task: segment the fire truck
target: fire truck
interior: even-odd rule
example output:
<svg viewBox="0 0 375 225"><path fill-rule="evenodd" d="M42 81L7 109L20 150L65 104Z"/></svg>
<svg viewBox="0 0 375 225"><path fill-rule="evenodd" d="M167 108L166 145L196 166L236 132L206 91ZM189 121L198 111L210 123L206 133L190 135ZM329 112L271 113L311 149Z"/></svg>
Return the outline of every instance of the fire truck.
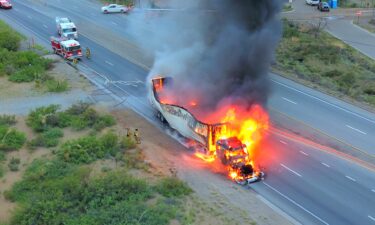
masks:
<svg viewBox="0 0 375 225"><path fill-rule="evenodd" d="M148 97L151 105L155 110L157 118L163 123L167 124L170 127L189 140L194 142L193 149L203 153L209 158L219 159L223 165L227 166L231 178L239 184L245 185L262 179L264 178L264 173L254 167L246 147L238 138L232 137L221 139L219 138L221 131L227 129L228 124L222 123L214 124L210 124L200 121L190 112L186 108L177 105L164 103L162 100L163 91L167 90L173 83L173 79L169 77L159 77L151 80L149 95Z"/></svg>
<svg viewBox="0 0 375 225"><path fill-rule="evenodd" d="M77 29L74 23L68 18L60 17L56 17L55 20L56 21L57 31L60 36L63 37L70 39L78 39L78 36Z"/></svg>
<svg viewBox="0 0 375 225"><path fill-rule="evenodd" d="M60 55L65 59L71 60L76 59L78 59L82 57L82 52L81 47L78 41L70 39L63 38L51 37L50 39L52 48L54 53Z"/></svg>

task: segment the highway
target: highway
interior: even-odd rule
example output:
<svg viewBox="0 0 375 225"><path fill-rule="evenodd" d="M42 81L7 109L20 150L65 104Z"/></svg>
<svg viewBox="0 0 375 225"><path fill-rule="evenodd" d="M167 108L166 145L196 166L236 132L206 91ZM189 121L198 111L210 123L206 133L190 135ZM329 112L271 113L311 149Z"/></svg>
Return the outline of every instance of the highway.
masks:
<svg viewBox="0 0 375 225"><path fill-rule="evenodd" d="M267 177L264 182L255 183L251 186L257 193L298 221L303 224L375 224L375 172L340 158L272 133L267 139L260 160L267 169ZM1 11L0 18L5 20L28 36L33 36L44 46L49 47L48 37L56 34L54 16L68 16L77 23L84 34L78 38L82 46L89 46L93 54L92 60L84 60L81 64L87 65L88 69L102 75L113 81L144 81L148 73L147 69L115 53L87 33L83 32L86 26L96 25L97 35L109 35L100 31L104 28L114 31L110 34L133 41L137 38L137 34L127 32L126 28L132 18L125 15L102 15L99 10L100 5L90 1L59 0L43 1L13 0L14 10ZM373 156L375 151L375 115L331 97L275 75L271 73L270 80L272 87L272 93L268 103L269 107L292 117L333 137L344 141ZM128 98L127 103L149 120L153 120L151 108L147 104L144 85L130 86L123 82L118 82L117 87L109 86L117 95L122 95ZM145 25L147 32L151 32Z"/></svg>

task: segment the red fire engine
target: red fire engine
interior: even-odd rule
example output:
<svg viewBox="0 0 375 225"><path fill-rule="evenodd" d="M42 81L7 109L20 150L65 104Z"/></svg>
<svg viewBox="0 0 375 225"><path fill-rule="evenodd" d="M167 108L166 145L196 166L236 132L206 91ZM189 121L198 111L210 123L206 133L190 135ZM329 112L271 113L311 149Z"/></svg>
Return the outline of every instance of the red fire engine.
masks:
<svg viewBox="0 0 375 225"><path fill-rule="evenodd" d="M69 40L65 38L50 37L52 48L55 54L61 55L64 59L72 60L76 58L78 59L82 57L82 52L81 47L78 41L74 40Z"/></svg>

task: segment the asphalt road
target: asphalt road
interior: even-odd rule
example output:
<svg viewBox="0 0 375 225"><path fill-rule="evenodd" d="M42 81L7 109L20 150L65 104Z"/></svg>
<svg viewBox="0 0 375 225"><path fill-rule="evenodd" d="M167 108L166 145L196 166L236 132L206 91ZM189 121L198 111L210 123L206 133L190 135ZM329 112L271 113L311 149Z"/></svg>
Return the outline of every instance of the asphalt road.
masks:
<svg viewBox="0 0 375 225"><path fill-rule="evenodd" d="M263 154L259 159L266 168L268 176L264 182L253 184L252 188L264 198L297 220L304 224L375 224L375 176L374 172L342 159L276 135L270 135L264 146ZM336 138L341 139L369 153L374 155L375 140L370 138L375 136L375 119L374 115L340 101L272 74L271 79L273 92L269 102L269 106L290 116L323 131ZM130 18L124 15L101 15L96 3L88 2L88 7L84 7L86 1L65 0L64 2L56 0L48 2L47 6L36 3L42 1L28 1L14 0L14 9L9 11L1 11L0 17L25 33L36 37L43 45L48 46L49 36L56 34L54 16L68 16L82 26L94 22L98 26L97 34L102 36L99 29L103 26L109 28L116 34L131 40L136 38L137 34L127 33L126 26ZM113 81L144 81L148 71L112 52L95 42L91 37L80 36L79 40L82 46L89 46L94 54L92 60L83 60L82 64ZM144 85L130 86L123 82L118 82L116 88L110 86L117 94L121 88L129 104L149 120L153 120L151 109L146 102Z"/></svg>

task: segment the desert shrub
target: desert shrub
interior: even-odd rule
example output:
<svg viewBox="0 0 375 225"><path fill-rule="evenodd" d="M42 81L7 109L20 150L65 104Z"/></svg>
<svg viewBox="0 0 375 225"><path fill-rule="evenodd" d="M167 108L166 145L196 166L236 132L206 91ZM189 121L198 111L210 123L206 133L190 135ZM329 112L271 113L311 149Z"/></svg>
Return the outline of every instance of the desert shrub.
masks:
<svg viewBox="0 0 375 225"><path fill-rule="evenodd" d="M3 165L4 164L0 164L0 178L4 176L5 172Z"/></svg>
<svg viewBox="0 0 375 225"><path fill-rule="evenodd" d="M116 124L116 121L114 117L110 115L102 115L104 116L99 116L95 122L93 126L93 130L94 129L98 131L99 131L105 128L106 127L110 127Z"/></svg>
<svg viewBox="0 0 375 225"><path fill-rule="evenodd" d="M36 109L31 111L28 116L27 119L27 125L37 132L41 132L49 128L48 124L47 123L47 116L53 116L57 111L60 107L59 105L48 105L50 106L36 108Z"/></svg>
<svg viewBox="0 0 375 225"><path fill-rule="evenodd" d="M5 23L2 21L0 21L0 48L4 48L10 51L16 51L19 49L21 40L22 40L22 36Z"/></svg>
<svg viewBox="0 0 375 225"><path fill-rule="evenodd" d="M90 136L83 137L78 139L65 142L62 146L58 149L57 154L59 158L65 161L77 164L86 163L90 163L98 159L102 159L108 156L114 157L119 150L120 150L117 136L111 132L109 132L100 137Z"/></svg>
<svg viewBox="0 0 375 225"><path fill-rule="evenodd" d="M67 113L73 115L82 115L90 106L90 104L85 102L78 102L80 103L73 104L70 108L66 110Z"/></svg>
<svg viewBox="0 0 375 225"><path fill-rule="evenodd" d="M136 142L130 137L124 136L121 141L120 145L122 146L120 147L126 150L127 149L132 149L136 147Z"/></svg>
<svg viewBox="0 0 375 225"><path fill-rule="evenodd" d="M156 187L157 191L161 194L166 197L176 197L184 195L188 195L188 194L192 193L192 189L184 182L174 177L169 177L161 180Z"/></svg>
<svg viewBox="0 0 375 225"><path fill-rule="evenodd" d="M64 135L62 130L58 128L50 128L37 136L35 139L31 140L28 144L30 148L41 147L53 147L57 146L59 142L59 138L63 137L63 135Z"/></svg>
<svg viewBox="0 0 375 225"><path fill-rule="evenodd" d="M0 150L10 151L13 150L17 150L21 148L24 144L26 141L26 136L24 133L20 132L13 128L10 128L6 126L0 126Z"/></svg>
<svg viewBox="0 0 375 225"><path fill-rule="evenodd" d="M5 161L6 159L6 157L5 152L1 151L0 152L0 163Z"/></svg>
<svg viewBox="0 0 375 225"><path fill-rule="evenodd" d="M0 115L0 126L5 125L9 126L12 125L16 124L17 120L16 122L16 118L15 115Z"/></svg>
<svg viewBox="0 0 375 225"><path fill-rule="evenodd" d="M56 93L64 92L68 90L69 90L69 84L67 80L60 80L50 79L46 81L45 80L44 85L45 85L48 92L58 92Z"/></svg>
<svg viewBox="0 0 375 225"><path fill-rule="evenodd" d="M10 171L17 171L19 170L19 166L20 162L21 162L19 158L16 158L12 157L12 158L8 164L8 168L9 166Z"/></svg>

